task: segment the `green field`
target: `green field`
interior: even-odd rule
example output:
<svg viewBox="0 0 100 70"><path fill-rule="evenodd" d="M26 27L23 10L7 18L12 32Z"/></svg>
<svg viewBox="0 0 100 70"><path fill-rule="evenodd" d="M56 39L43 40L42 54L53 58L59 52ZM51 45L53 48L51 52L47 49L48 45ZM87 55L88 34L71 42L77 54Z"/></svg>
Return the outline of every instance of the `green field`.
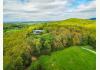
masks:
<svg viewBox="0 0 100 70"><path fill-rule="evenodd" d="M4 23L4 34L3 38L4 44L3 50L4 64L4 70L95 70L96 60L95 61L96 54L89 52L91 51L85 50L87 49L95 51L96 51L96 22L95 20L91 20L83 19L72 18L72 19L63 20L61 21L43 22L34 23L30 22L24 23ZM38 34L34 34L36 33L32 32L37 30L42 30L44 31ZM82 49L81 47L86 48L86 49ZM78 47L75 47L76 46Z"/></svg>
<svg viewBox="0 0 100 70"><path fill-rule="evenodd" d="M83 50L83 49L79 47L74 46L69 48L68 48L61 51L55 52L53 53L49 56L41 56L38 61L32 63L31 68L30 66L30 70L95 70L96 68L96 64L95 60L96 62L96 58L95 54L89 51Z"/></svg>

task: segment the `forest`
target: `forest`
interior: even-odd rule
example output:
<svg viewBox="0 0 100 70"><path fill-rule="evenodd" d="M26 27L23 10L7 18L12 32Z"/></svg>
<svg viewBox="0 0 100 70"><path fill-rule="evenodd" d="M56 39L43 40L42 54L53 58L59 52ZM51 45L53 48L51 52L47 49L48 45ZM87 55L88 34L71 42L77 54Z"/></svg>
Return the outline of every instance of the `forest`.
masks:
<svg viewBox="0 0 100 70"><path fill-rule="evenodd" d="M75 18L72 18L68 19L60 21L56 21L32 23L32 22L27 23L21 22L23 23L4 23L3 27L4 29L3 34L4 32L3 39L4 42L3 47L3 58L4 56L3 63L4 67L3 65L4 70L96 70L96 55L82 48L86 48L96 52L96 22L95 20L81 19ZM39 33L37 34L33 33L35 32ZM38 32L41 31L43 32Z"/></svg>

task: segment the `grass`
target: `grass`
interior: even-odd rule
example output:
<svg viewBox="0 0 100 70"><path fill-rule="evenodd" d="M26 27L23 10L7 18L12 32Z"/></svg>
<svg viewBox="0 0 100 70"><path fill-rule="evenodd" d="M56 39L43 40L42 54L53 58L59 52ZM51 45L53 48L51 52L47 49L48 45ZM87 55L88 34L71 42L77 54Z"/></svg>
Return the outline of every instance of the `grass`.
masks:
<svg viewBox="0 0 100 70"><path fill-rule="evenodd" d="M92 48L94 47L92 47L88 45L89 46L81 46L84 48L89 49L93 51L95 51L97 50Z"/></svg>
<svg viewBox="0 0 100 70"><path fill-rule="evenodd" d="M41 56L38 62L40 66L41 69L38 70L96 70L96 61L95 63L96 59L96 55L90 52L91 51L87 51L83 49L82 49L79 47L73 46L75 47L72 47L65 49L64 50L55 52L50 55L52 56ZM31 66L32 68L32 65Z"/></svg>

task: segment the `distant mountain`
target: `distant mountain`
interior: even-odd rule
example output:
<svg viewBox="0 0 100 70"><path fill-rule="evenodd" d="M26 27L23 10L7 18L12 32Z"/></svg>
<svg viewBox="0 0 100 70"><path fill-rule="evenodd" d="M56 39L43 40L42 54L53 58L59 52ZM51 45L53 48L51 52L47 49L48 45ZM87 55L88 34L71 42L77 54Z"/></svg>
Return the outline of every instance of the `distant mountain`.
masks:
<svg viewBox="0 0 100 70"><path fill-rule="evenodd" d="M96 18L90 18L90 20L96 20Z"/></svg>
<svg viewBox="0 0 100 70"><path fill-rule="evenodd" d="M3 22L6 23L12 23L23 24L21 23L26 24L28 23L29 24L34 24L43 23L56 22L60 22L64 21L71 22L78 22L85 21L83 22L94 20L96 20L96 18L85 19L79 18L71 18L62 20L54 21L24 21L20 22L22 21L10 22Z"/></svg>

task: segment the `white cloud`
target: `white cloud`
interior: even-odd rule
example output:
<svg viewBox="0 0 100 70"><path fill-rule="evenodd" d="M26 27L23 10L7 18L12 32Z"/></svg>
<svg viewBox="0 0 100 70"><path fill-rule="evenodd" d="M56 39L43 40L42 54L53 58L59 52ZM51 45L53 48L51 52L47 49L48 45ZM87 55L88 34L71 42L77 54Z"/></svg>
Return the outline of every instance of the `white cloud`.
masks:
<svg viewBox="0 0 100 70"><path fill-rule="evenodd" d="M80 12L80 13L84 11L91 10L93 10L94 9L95 11L95 1L91 1L90 3L86 5L86 4L79 5L77 8L73 9L70 9L72 8L68 6L73 2L77 0L4 0L4 19L7 15L8 19L10 18L15 19L13 18L17 19L16 18L22 19L23 18L33 21L31 20L35 21L33 20L58 20L70 17L81 16L81 14L74 15L71 13L76 12ZM90 13L89 17L91 15Z"/></svg>

